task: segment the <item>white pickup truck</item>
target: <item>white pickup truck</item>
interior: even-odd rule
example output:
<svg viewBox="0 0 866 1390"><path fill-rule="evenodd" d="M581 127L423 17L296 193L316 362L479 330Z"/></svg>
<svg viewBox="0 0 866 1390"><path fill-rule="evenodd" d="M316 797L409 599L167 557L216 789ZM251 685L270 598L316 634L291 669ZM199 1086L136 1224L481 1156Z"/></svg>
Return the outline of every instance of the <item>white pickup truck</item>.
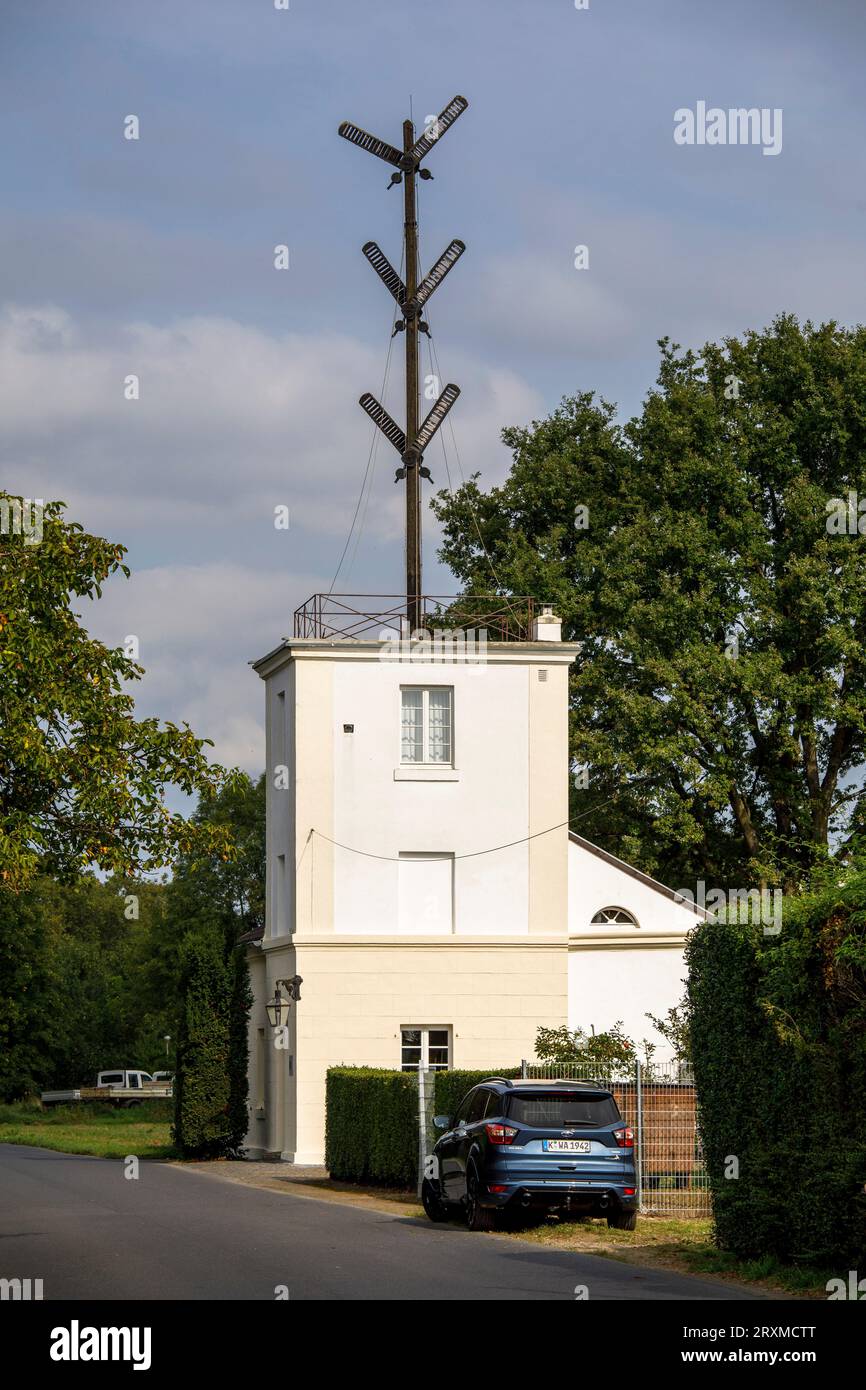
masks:
<svg viewBox="0 0 866 1390"><path fill-rule="evenodd" d="M46 1091L41 1094L41 1104L45 1107L83 1102L105 1101L116 1106L130 1106L143 1103L147 1099L168 1098L173 1094L172 1081L154 1080L150 1073L137 1069L116 1069L100 1071L97 1075L95 1086L84 1086L76 1089L57 1091Z"/></svg>

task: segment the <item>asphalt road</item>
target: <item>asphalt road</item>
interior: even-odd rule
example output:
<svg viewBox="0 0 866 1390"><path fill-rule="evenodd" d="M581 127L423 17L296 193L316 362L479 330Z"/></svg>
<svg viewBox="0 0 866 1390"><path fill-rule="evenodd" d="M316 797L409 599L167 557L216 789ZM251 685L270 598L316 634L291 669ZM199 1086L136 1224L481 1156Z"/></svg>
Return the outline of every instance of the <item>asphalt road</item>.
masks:
<svg viewBox="0 0 866 1390"><path fill-rule="evenodd" d="M596 1256L555 1251L504 1237L476 1234L415 1219L262 1190L157 1163L141 1162L138 1180L126 1180L121 1162L61 1154L31 1147L0 1145L0 1278L42 1278L44 1300L95 1299L274 1300L276 1286L287 1286L291 1300L574 1300L576 1285L586 1285L591 1300L733 1300L744 1296L722 1283L626 1265Z"/></svg>

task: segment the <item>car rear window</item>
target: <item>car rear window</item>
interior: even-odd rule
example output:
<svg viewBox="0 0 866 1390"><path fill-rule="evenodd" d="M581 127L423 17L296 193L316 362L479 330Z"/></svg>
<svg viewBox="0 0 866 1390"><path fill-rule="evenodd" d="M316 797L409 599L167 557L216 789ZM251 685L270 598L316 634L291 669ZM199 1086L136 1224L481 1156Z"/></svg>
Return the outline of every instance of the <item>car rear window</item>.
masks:
<svg viewBox="0 0 866 1390"><path fill-rule="evenodd" d="M616 1102L610 1095L604 1093L556 1091L551 1092L524 1094L515 1093L509 1096L508 1117L523 1125L536 1128L561 1128L569 1126L582 1126L595 1127L607 1125L621 1118Z"/></svg>

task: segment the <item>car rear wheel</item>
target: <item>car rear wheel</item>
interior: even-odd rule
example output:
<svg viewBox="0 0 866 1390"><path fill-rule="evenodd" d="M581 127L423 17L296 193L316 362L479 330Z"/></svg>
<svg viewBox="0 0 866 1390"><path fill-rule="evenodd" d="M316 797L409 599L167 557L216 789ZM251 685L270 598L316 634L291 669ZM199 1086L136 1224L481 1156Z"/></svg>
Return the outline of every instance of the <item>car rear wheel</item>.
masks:
<svg viewBox="0 0 866 1390"><path fill-rule="evenodd" d="M430 1220L437 1223L447 1221L449 1217L448 1209L439 1194L438 1185L434 1185L429 1179L424 1179L422 1183L421 1198L424 1211Z"/></svg>
<svg viewBox="0 0 866 1390"><path fill-rule="evenodd" d="M480 1185L476 1168L471 1164L467 1172L466 1219L470 1230L477 1231L491 1231L497 1229L497 1214L495 1210L483 1207L478 1200Z"/></svg>
<svg viewBox="0 0 866 1390"><path fill-rule="evenodd" d="M607 1218L608 1226L618 1229L632 1231L636 1229L637 1219L637 1213L633 1211L620 1211L608 1211Z"/></svg>

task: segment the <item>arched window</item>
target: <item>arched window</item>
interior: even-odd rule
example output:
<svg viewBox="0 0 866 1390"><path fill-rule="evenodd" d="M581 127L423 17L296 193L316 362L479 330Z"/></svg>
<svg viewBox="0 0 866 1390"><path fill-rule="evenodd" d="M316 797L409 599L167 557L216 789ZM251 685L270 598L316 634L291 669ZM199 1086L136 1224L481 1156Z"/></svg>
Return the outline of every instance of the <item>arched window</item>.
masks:
<svg viewBox="0 0 866 1390"><path fill-rule="evenodd" d="M591 925L618 925L638 927L639 923L631 913L621 907L611 906L600 909L592 918Z"/></svg>

